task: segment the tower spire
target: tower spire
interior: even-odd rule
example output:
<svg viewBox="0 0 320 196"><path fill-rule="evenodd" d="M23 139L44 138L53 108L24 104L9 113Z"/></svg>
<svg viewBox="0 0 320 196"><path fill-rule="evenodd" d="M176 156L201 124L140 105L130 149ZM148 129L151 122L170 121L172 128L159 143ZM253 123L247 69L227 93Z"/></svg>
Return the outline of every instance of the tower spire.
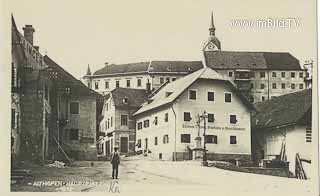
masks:
<svg viewBox="0 0 320 196"><path fill-rule="evenodd" d="M213 12L211 12L211 22L209 30L210 34L210 36L214 36L215 34L215 28L213 18Z"/></svg>
<svg viewBox="0 0 320 196"><path fill-rule="evenodd" d="M91 72L89 64L88 63L87 71L86 75L91 75Z"/></svg>

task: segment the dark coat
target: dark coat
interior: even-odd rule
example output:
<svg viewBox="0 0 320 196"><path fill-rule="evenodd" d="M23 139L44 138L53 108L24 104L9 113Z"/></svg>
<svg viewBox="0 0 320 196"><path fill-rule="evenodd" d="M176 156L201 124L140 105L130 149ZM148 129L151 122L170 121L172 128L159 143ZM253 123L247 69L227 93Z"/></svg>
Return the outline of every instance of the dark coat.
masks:
<svg viewBox="0 0 320 196"><path fill-rule="evenodd" d="M118 152L114 152L112 155L110 162L112 165L119 165L120 163L120 156Z"/></svg>

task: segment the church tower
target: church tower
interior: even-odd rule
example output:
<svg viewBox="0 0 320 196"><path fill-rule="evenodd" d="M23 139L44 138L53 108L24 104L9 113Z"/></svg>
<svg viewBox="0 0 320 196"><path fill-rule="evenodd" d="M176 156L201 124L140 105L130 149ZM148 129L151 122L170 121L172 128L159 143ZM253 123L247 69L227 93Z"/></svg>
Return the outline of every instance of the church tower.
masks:
<svg viewBox="0 0 320 196"><path fill-rule="evenodd" d="M220 42L216 36L215 35L215 28L213 18L213 13L211 13L211 22L209 30L209 37L207 41L205 43L203 49L204 53L206 51L212 51L221 50L221 46Z"/></svg>
<svg viewBox="0 0 320 196"><path fill-rule="evenodd" d="M82 78L82 82L89 88L92 88L92 84L91 77L92 73L91 72L90 65L88 64L86 75L85 74Z"/></svg>

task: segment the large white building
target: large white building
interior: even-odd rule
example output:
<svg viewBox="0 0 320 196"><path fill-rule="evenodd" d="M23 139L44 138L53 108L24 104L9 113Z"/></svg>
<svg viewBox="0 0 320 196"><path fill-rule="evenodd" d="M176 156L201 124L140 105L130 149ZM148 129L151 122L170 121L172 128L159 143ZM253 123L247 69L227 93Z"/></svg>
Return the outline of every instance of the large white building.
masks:
<svg viewBox="0 0 320 196"><path fill-rule="evenodd" d="M196 158L194 153L203 146L204 122L203 120L198 123L198 116L206 112L206 146L208 159L229 160L238 158L241 159L250 159L251 155L251 144L250 111L254 109L251 104L239 93L232 83L210 68L204 68L166 85L135 113L136 123L137 152L144 152L149 156L165 160L183 160ZM199 138L201 145L198 144Z"/></svg>
<svg viewBox="0 0 320 196"><path fill-rule="evenodd" d="M142 89L146 89L148 82L152 90L158 89L162 85L167 82L175 81L176 79L193 72L203 68L202 61L150 61L148 62L144 62L124 64L106 64L103 68L98 70L92 74L89 65L87 72L82 81L90 88L102 94L106 94L110 93L114 89L120 87L125 88Z"/></svg>
<svg viewBox="0 0 320 196"><path fill-rule="evenodd" d="M300 91L310 87L310 79L306 68L302 68L298 60L288 52L258 52L252 51L248 52L240 51L226 51L222 50L222 44L214 33L216 29L213 22L213 16L211 16L211 25L209 29L209 37L202 48L203 60L191 61L155 61L134 63L115 65L111 65L106 63L104 67L96 71L92 74L89 66L86 74L83 78L83 82L89 87L102 94L106 94L117 87L145 89L148 82L151 84L151 89L157 89L166 81L173 81L178 78L205 67L209 67L233 81L238 89L252 102L256 102L268 100L274 97L289 93Z"/></svg>

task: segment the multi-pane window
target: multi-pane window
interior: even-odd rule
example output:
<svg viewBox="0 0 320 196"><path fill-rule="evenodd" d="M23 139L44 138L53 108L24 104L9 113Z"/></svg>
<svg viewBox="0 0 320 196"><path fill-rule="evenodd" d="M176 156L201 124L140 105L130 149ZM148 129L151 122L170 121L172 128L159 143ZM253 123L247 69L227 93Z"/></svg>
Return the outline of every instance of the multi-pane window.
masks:
<svg viewBox="0 0 320 196"><path fill-rule="evenodd" d="M237 144L237 141L236 136L230 136L230 144Z"/></svg>
<svg viewBox="0 0 320 196"><path fill-rule="evenodd" d="M197 98L197 91L195 90L189 90L189 99L192 100L196 100Z"/></svg>
<svg viewBox="0 0 320 196"><path fill-rule="evenodd" d="M141 79L139 77L137 80L137 86L140 87L142 86Z"/></svg>
<svg viewBox="0 0 320 196"><path fill-rule="evenodd" d="M144 128L148 128L149 126L149 120L144 120Z"/></svg>
<svg viewBox="0 0 320 196"><path fill-rule="evenodd" d="M218 143L217 138L217 136L215 135L206 135L206 143L211 144L217 144Z"/></svg>
<svg viewBox="0 0 320 196"><path fill-rule="evenodd" d="M166 82L170 82L170 78L168 76L166 79Z"/></svg>
<svg viewBox="0 0 320 196"><path fill-rule="evenodd" d="M119 88L120 86L120 81L117 80L116 83L116 88Z"/></svg>
<svg viewBox="0 0 320 196"><path fill-rule="evenodd" d="M215 118L214 120L214 114L210 113L208 113L208 122L214 122Z"/></svg>
<svg viewBox="0 0 320 196"><path fill-rule="evenodd" d="M295 78L295 72L291 72L291 78Z"/></svg>
<svg viewBox="0 0 320 196"><path fill-rule="evenodd" d="M109 130L110 126L110 119L108 117L107 122L107 127Z"/></svg>
<svg viewBox="0 0 320 196"><path fill-rule="evenodd" d="M225 93L225 102L231 102L231 93Z"/></svg>
<svg viewBox="0 0 320 196"><path fill-rule="evenodd" d="M299 84L299 89L303 89L304 85L305 84L300 83L302 84Z"/></svg>
<svg viewBox="0 0 320 196"><path fill-rule="evenodd" d="M191 139L191 138L190 134L181 134L181 143L190 143Z"/></svg>
<svg viewBox="0 0 320 196"><path fill-rule="evenodd" d="M312 141L312 131L311 127L307 127L309 128L306 128L306 141L307 143L311 143Z"/></svg>
<svg viewBox="0 0 320 196"><path fill-rule="evenodd" d="M113 125L113 117L111 115L110 122L110 127L114 126Z"/></svg>
<svg viewBox="0 0 320 196"><path fill-rule="evenodd" d="M128 115L121 115L120 117L121 125L125 126L128 125Z"/></svg>
<svg viewBox="0 0 320 196"><path fill-rule="evenodd" d="M262 96L261 99L263 101L265 101L265 96Z"/></svg>
<svg viewBox="0 0 320 196"><path fill-rule="evenodd" d="M277 88L277 84L276 83L272 83L272 88L275 89Z"/></svg>
<svg viewBox="0 0 320 196"><path fill-rule="evenodd" d="M260 72L260 78L265 78L265 72Z"/></svg>
<svg viewBox="0 0 320 196"><path fill-rule="evenodd" d="M169 139L168 135L164 135L163 138L163 144L165 144L169 143Z"/></svg>
<svg viewBox="0 0 320 196"><path fill-rule="evenodd" d="M154 139L154 145L158 145L158 138L156 136Z"/></svg>
<svg viewBox="0 0 320 196"><path fill-rule="evenodd" d="M99 89L99 82L97 81L95 81L95 88L96 90Z"/></svg>
<svg viewBox="0 0 320 196"><path fill-rule="evenodd" d="M295 84L291 84L291 89L295 89Z"/></svg>
<svg viewBox="0 0 320 196"><path fill-rule="evenodd" d="M184 121L191 121L191 116L190 112L184 112Z"/></svg>
<svg viewBox="0 0 320 196"><path fill-rule="evenodd" d="M260 84L260 89L264 89L265 88L265 84Z"/></svg>
<svg viewBox="0 0 320 196"><path fill-rule="evenodd" d="M230 123L232 124L236 124L237 123L237 119L236 115L230 115Z"/></svg>
<svg viewBox="0 0 320 196"><path fill-rule="evenodd" d="M109 87L109 81L105 81L105 89L108 89Z"/></svg>
<svg viewBox="0 0 320 196"><path fill-rule="evenodd" d="M229 77L233 77L233 72L231 71L229 71L228 74Z"/></svg>
<svg viewBox="0 0 320 196"><path fill-rule="evenodd" d="M286 72L281 72L281 77L284 78L285 78Z"/></svg>
<svg viewBox="0 0 320 196"><path fill-rule="evenodd" d="M164 79L165 78L161 77L160 77L159 81L160 79L160 84L163 84L164 83Z"/></svg>
<svg viewBox="0 0 320 196"><path fill-rule="evenodd" d="M78 140L79 138L79 129L70 129L69 132L69 140Z"/></svg>
<svg viewBox="0 0 320 196"><path fill-rule="evenodd" d="M79 114L79 102L70 102L70 114Z"/></svg>
<svg viewBox="0 0 320 196"><path fill-rule="evenodd" d="M272 72L272 77L277 77L277 73L276 72Z"/></svg>
<svg viewBox="0 0 320 196"><path fill-rule="evenodd" d="M282 83L281 86L282 89L285 89L286 87L285 83Z"/></svg>
<svg viewBox="0 0 320 196"><path fill-rule="evenodd" d="M302 78L303 78L303 72L299 72L299 77Z"/></svg>
<svg viewBox="0 0 320 196"><path fill-rule="evenodd" d="M168 113L165 113L165 116L164 121L167 122L168 122Z"/></svg>
<svg viewBox="0 0 320 196"><path fill-rule="evenodd" d="M138 122L137 125L137 129L140 130L142 129L142 122Z"/></svg>
<svg viewBox="0 0 320 196"><path fill-rule="evenodd" d="M214 97L214 92L208 92L208 98L207 96L208 101L214 101L215 95Z"/></svg>
<svg viewBox="0 0 320 196"><path fill-rule="evenodd" d="M130 85L131 81L130 80L126 80L126 84L127 88L130 88Z"/></svg>

